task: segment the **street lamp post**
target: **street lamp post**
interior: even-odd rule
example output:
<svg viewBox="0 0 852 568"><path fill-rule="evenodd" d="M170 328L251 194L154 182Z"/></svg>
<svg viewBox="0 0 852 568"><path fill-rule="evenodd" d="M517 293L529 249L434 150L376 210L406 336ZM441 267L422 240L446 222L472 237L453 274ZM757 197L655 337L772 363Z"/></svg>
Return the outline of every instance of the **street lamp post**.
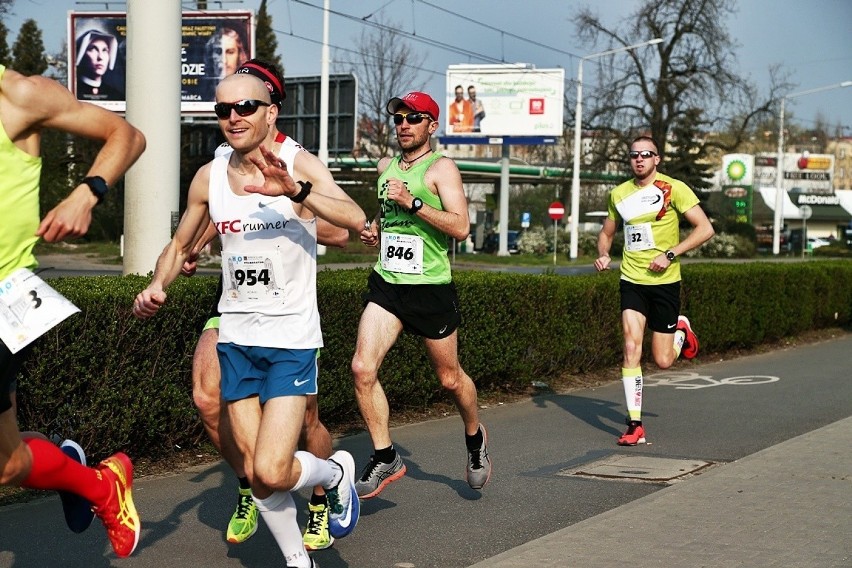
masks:
<svg viewBox="0 0 852 568"><path fill-rule="evenodd" d="M852 81L845 81L841 83L816 88L787 95L781 98L780 112L779 117L779 128L778 143L776 161L776 187L774 217L773 226L773 254L777 256L780 252L780 232L783 221L784 192L783 185L784 130L785 104L788 99L824 91L852 86Z"/></svg>
<svg viewBox="0 0 852 568"><path fill-rule="evenodd" d="M584 56L580 60L578 66L577 91L577 97L575 113L574 149L572 179L571 208L570 259L575 260L578 255L578 237L580 190L580 166L582 119L582 97L583 63L586 60L635 49L641 47L662 43L663 38L656 38L645 42Z"/></svg>

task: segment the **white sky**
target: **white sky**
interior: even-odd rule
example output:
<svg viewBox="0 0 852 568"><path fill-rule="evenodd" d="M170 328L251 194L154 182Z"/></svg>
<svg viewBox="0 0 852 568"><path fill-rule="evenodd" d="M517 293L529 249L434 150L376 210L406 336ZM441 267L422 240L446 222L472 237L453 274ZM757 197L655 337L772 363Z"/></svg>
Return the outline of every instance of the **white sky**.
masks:
<svg viewBox="0 0 852 568"><path fill-rule="evenodd" d="M331 10L348 14L353 17L330 16L331 59L340 58L339 48L351 49L367 25L360 19L380 13L400 24L402 30L429 40L430 44L411 41L414 47L427 53L421 78L438 101L445 87L445 70L449 64L464 63L525 62L540 68L565 67L567 78L576 78L576 58L602 49L582 47L574 38L571 17L581 5L594 5L610 25L632 12L640 0L330 0ZM798 92L852 80L852 0L739 0L739 12L727 22L732 36L741 44L735 61L742 74L764 88L768 83L768 67L778 63L791 73ZM278 35L279 50L288 75L319 75L323 0L268 0L267 5ZM57 52L67 34L66 23L68 10L88 11L110 9L124 11L124 3L64 0L16 0L12 15L6 22L10 32L10 47L24 19L36 19L49 52ZM802 96L788 101L786 120L803 126L813 125L818 114L831 125L843 124L846 136L852 136L852 87ZM208 0L210 9L258 9L261 0ZM594 84L593 65L584 65L584 95ZM636 38L637 43L651 37Z"/></svg>

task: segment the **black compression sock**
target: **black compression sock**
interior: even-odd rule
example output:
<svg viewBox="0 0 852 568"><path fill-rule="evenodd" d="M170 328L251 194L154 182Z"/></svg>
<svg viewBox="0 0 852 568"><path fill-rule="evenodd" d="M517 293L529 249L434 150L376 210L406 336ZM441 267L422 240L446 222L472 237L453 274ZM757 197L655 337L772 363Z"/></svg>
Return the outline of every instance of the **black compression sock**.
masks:
<svg viewBox="0 0 852 568"><path fill-rule="evenodd" d="M465 438L467 449L471 451L479 450L481 448L483 441L483 434L481 428L478 428L476 434L472 436L465 434Z"/></svg>
<svg viewBox="0 0 852 568"><path fill-rule="evenodd" d="M396 458L396 451L392 444L390 447L375 450L375 454L376 458L379 462L386 463L392 463Z"/></svg>
<svg viewBox="0 0 852 568"><path fill-rule="evenodd" d="M239 477L238 479L239 485L241 489L250 489L250 485L248 480L247 477Z"/></svg>

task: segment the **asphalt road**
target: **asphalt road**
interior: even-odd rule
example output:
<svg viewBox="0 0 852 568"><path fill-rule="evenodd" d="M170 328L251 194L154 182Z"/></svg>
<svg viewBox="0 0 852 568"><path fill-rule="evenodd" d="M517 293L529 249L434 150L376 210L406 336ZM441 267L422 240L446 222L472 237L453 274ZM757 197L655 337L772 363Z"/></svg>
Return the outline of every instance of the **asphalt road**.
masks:
<svg viewBox="0 0 852 568"><path fill-rule="evenodd" d="M394 429L392 435L408 466L408 475L362 506L362 518L354 533L328 550L313 553L321 568L462 568L666 488L668 484L572 475L583 464L608 456L639 456L710 461L708 471L852 415L852 381L848 381L852 335L843 334L829 341L726 361L705 358L677 364L673 373L648 373L643 415L650 444L633 448L618 447L614 442L623 429L623 391L620 382L563 394L543 394L524 402L501 404L482 409L482 420L487 425L495 468L491 483L480 492L469 489L463 480L464 450L460 420L456 415ZM0 509L0 567L29 568L59 566L72 568L112 566L161 568L165 566L254 567L283 565L280 553L264 526L248 543L234 547L225 543L223 531L234 505L235 481L221 462L171 476L137 479L134 495L144 523L139 547L130 559L116 560L99 524L79 536L65 528L56 496ZM352 451L360 469L370 451L367 435L361 433L336 440L336 446ZM300 523L304 523L305 494L298 497Z"/></svg>

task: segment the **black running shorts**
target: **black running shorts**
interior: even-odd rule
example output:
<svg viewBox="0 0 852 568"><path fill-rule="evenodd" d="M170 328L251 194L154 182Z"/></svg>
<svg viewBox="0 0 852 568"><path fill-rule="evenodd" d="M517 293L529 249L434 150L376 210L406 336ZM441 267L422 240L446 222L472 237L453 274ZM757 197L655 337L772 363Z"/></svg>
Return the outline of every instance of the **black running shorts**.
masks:
<svg viewBox="0 0 852 568"><path fill-rule="evenodd" d="M364 305L371 302L385 309L401 321L405 331L430 339L441 339L449 336L457 329L461 322L458 297L454 283L442 284L389 284L375 271L371 271L368 281L368 291L363 295Z"/></svg>
<svg viewBox="0 0 852 568"><path fill-rule="evenodd" d="M0 413L7 411L12 407L10 395L15 389L15 381L20 370L31 351L31 345L26 347L14 355L1 340L0 342Z"/></svg>
<svg viewBox="0 0 852 568"><path fill-rule="evenodd" d="M647 327L655 332L672 334L675 332L680 311L680 296L681 282L667 284L647 285L636 284L623 279L620 282L621 310L631 309L643 314L647 320Z"/></svg>

